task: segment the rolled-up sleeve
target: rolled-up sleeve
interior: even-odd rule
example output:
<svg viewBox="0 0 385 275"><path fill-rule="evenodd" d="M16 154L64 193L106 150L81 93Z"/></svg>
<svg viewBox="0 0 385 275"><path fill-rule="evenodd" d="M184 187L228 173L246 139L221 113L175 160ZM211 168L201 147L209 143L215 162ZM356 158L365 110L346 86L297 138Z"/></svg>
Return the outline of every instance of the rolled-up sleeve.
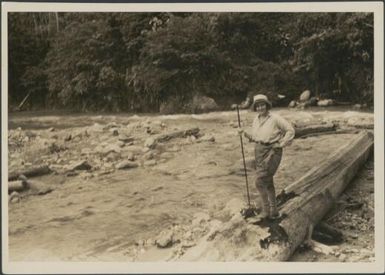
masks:
<svg viewBox="0 0 385 275"><path fill-rule="evenodd" d="M283 147L284 147L291 144L291 142L294 138L295 134L295 130L291 123L289 122L285 119L279 116L276 116L276 122L278 127L284 134L280 141L280 146Z"/></svg>

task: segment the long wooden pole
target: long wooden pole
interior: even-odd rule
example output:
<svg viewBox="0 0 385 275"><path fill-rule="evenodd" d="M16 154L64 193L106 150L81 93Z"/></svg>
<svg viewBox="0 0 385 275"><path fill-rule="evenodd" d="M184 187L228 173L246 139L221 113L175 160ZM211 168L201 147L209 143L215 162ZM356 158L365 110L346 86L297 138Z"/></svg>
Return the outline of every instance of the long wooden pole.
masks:
<svg viewBox="0 0 385 275"><path fill-rule="evenodd" d="M250 198L248 182L247 171L245 158L244 151L242 135L240 135L240 139L242 154L244 169L246 184L247 196L248 202L248 206L250 209L251 205L250 202ZM237 109L238 123L238 127L241 128L240 117L239 108L237 104Z"/></svg>

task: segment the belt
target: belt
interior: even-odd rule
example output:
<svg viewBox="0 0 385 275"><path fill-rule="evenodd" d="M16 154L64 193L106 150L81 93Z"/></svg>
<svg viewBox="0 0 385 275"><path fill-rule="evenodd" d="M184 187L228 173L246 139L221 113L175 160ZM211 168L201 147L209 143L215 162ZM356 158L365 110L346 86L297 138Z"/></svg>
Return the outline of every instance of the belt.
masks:
<svg viewBox="0 0 385 275"><path fill-rule="evenodd" d="M253 141L257 144L260 144L266 146L270 146L274 144L275 143L277 142L269 143L267 143L259 141Z"/></svg>

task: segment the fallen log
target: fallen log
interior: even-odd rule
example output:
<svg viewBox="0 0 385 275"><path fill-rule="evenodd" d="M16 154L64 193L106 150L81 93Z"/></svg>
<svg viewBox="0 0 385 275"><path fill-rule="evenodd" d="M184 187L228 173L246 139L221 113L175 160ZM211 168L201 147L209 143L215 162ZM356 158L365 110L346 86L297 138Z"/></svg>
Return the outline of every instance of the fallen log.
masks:
<svg viewBox="0 0 385 275"><path fill-rule="evenodd" d="M353 127L359 129L368 129L370 130L374 129L374 124L348 124L348 126Z"/></svg>
<svg viewBox="0 0 385 275"><path fill-rule="evenodd" d="M311 134L327 132L335 132L336 130L336 125L332 123L328 123L324 124L320 124L310 125L303 127L295 127L295 138L297 138L305 136Z"/></svg>
<svg viewBox="0 0 385 275"><path fill-rule="evenodd" d="M246 206L243 200L230 200L224 209L232 218L225 223L213 222L213 226L209 233L203 237L199 243L184 253L180 260L185 261L194 261L208 258L213 261L230 261L236 259L252 259L256 261L287 261L296 249L305 242L310 240L313 245L313 249L319 252L328 254L333 252L334 248L311 240L312 236L316 239L326 242L337 244L343 237L340 232L324 224L318 225L337 200L341 194L370 156L373 148L373 135L369 132L361 132L345 143L346 144L307 173L301 178L284 189L277 197L278 206L281 216L276 220L262 219L258 216L248 218L245 223L244 217L238 212ZM230 246L232 248L226 253L221 253ZM254 249L244 249L250 246ZM256 209L256 214L261 210Z"/></svg>
<svg viewBox="0 0 385 275"><path fill-rule="evenodd" d="M46 165L41 165L37 166L32 166L19 171L10 171L8 176L8 180L11 181L17 180L19 177L19 176L23 175L27 177L32 177L44 175L48 174L52 172L50 168Z"/></svg>
<svg viewBox="0 0 385 275"><path fill-rule="evenodd" d="M349 133L355 130L345 129L337 130L337 125L333 123L327 123L325 124L315 124L299 127L294 127L295 131L295 137L293 138L305 138L305 137L321 135L328 134L338 134ZM245 132L244 134L246 138L248 138L251 143L252 139L251 135Z"/></svg>
<svg viewBox="0 0 385 275"><path fill-rule="evenodd" d="M53 191L52 187L48 186L42 182L30 181L26 176L22 175L20 175L16 181L9 181L8 184L8 194L11 194L10 200L12 196L12 194L16 193L18 194L21 192L28 191L28 195L44 195Z"/></svg>
<svg viewBox="0 0 385 275"><path fill-rule="evenodd" d="M16 180L18 181L10 181L8 184L8 194L12 194L11 193L16 191L17 192L21 192L28 189L29 187L28 183L26 181L20 180Z"/></svg>
<svg viewBox="0 0 385 275"><path fill-rule="evenodd" d="M27 178L23 175L20 175L17 181L9 181L8 184L8 194L10 194L14 192L19 192L24 191L30 188L30 183Z"/></svg>
<svg viewBox="0 0 385 275"><path fill-rule="evenodd" d="M199 128L190 128L190 129L179 131L174 132L166 134L159 135L155 137L151 137L146 140L144 144L145 147L151 148L155 148L156 144L168 141L175 138L181 138L189 136L193 136L197 137L198 134L200 130Z"/></svg>
<svg viewBox="0 0 385 275"><path fill-rule="evenodd" d="M277 198L280 208L281 218L271 222L267 221L257 222L258 225L268 228L269 235L259 240L260 247L264 249L265 259L271 261L284 261L289 259L292 254L303 241L311 236L314 228L331 208L345 188L354 177L359 169L366 161L372 152L373 146L373 135L368 132L361 132L354 139L307 173L297 181L285 188Z"/></svg>
<svg viewBox="0 0 385 275"><path fill-rule="evenodd" d="M193 135L194 136L195 136L199 133L200 129L198 128L191 128L186 130L173 132L171 133L159 135L159 136L155 138L155 142L165 142L175 138L181 138Z"/></svg>
<svg viewBox="0 0 385 275"><path fill-rule="evenodd" d="M353 129L339 129L331 131L317 132L311 133L300 136L299 138L306 138L316 136L328 135L333 134L356 134L360 131L359 130Z"/></svg>
<svg viewBox="0 0 385 275"><path fill-rule="evenodd" d="M355 134L359 133L359 130L351 129L341 129L337 130L320 132L315 132L303 135L298 138L305 138L309 137L325 135L334 134ZM245 159L245 161L246 167L248 172L252 172L255 168L255 158L253 157L249 157ZM242 159L238 162L243 165L236 168L234 172L235 174L244 175L243 161ZM246 133L245 132L245 136L249 139L250 143L254 141L250 141L251 136ZM315 129L314 126L313 129ZM297 138L297 136L294 137Z"/></svg>

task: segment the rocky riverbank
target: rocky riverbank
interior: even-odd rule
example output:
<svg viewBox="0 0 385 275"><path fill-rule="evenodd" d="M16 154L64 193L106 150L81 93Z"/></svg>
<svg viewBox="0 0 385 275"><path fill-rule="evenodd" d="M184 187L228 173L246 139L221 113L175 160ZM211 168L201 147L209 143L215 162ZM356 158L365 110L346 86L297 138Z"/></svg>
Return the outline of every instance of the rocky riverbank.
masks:
<svg viewBox="0 0 385 275"><path fill-rule="evenodd" d="M185 260L248 261L260 259L253 249L253 234L258 234L258 228L244 222L238 213L245 203L245 185L242 167L239 139L236 133L237 117L235 112L216 112L199 115L137 116L112 115L100 116L10 116L9 121L14 127L8 131L9 172L14 173L38 166L46 166L51 171L47 174L28 178L28 188L10 193L9 216L10 256L12 260L56 260L172 261ZM336 206L324 219L344 234L344 241L328 250L302 246L292 257L292 261L373 261L374 251L373 161L371 159L357 175ZM353 111L327 111L322 109L313 111L276 110L298 127L314 124L334 123L339 129L350 131L295 139L291 146L285 149L283 160L275 179L278 191L293 182L363 129L373 130L373 114ZM241 115L244 125L250 125L255 114L242 110ZM252 201L257 201L257 195L250 176ZM246 144L246 156L252 157L252 144Z"/></svg>

